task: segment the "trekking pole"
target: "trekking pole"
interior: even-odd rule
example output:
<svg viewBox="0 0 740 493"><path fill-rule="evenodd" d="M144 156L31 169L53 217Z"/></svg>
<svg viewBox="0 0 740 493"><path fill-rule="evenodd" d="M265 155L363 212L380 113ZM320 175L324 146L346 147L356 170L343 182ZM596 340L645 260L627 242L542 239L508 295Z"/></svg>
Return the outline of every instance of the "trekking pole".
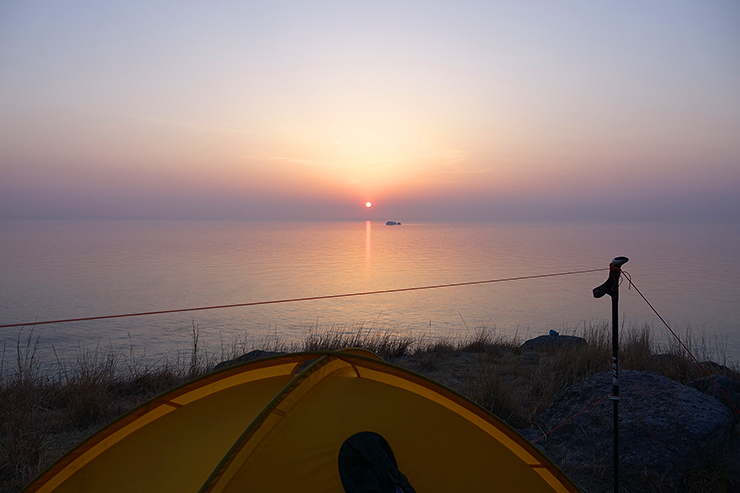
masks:
<svg viewBox="0 0 740 493"><path fill-rule="evenodd" d="M613 359L612 364L613 372L613 387L611 400L613 401L613 446L614 454L613 458L614 476L614 492L618 493L618 414L619 392L618 367L618 314L619 284L621 273L621 266L629 260L627 257L620 256L613 259L609 265L609 276L606 282L592 290L595 298L601 298L606 294L610 296L612 301L612 339Z"/></svg>

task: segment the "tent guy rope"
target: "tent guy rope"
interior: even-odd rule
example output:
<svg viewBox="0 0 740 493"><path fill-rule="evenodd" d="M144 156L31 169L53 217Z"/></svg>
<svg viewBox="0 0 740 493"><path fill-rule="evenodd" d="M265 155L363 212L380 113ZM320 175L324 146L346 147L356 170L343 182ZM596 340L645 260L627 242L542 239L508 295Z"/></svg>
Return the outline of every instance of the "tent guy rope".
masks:
<svg viewBox="0 0 740 493"><path fill-rule="evenodd" d="M688 354L707 376L719 391L727 400L740 416L740 410L737 406L717 383L707 369L698 360L666 321L642 293L634 283L630 275L626 271L622 270L622 273L628 282L628 289L634 288L635 290L665 326L673 336Z"/></svg>
<svg viewBox="0 0 740 493"><path fill-rule="evenodd" d="M175 309L87 317L19 323L0 325L0 328L6 328L87 321L120 318L197 311L201 311L284 303L331 299L414 291L485 284L552 277L596 272L606 270L605 268L592 269L524 276L464 282L381 290L339 294L262 301Z"/></svg>

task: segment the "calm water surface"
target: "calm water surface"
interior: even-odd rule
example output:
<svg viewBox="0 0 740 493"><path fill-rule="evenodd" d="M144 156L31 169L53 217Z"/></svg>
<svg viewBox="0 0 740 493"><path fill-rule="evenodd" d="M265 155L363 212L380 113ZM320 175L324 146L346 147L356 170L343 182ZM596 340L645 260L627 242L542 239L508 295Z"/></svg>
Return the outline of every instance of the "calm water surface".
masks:
<svg viewBox="0 0 740 493"><path fill-rule="evenodd" d="M10 222L0 222L0 324L4 324L315 296L494 279L606 267L613 256L629 256L625 269L646 297L682 337L689 328L721 346L728 357L740 361L740 288L737 282L736 256L740 250L740 225L581 224L406 224L388 227L382 222ZM201 346L215 352L238 337L258 341L275 337L290 341L303 339L314 327L356 331L360 326L415 337L465 338L482 325L523 339L546 333L550 328L567 332L585 324L611 320L609 299L593 299L591 289L606 280L606 271L579 275L338 299L110 320L37 326L32 333L39 337L40 359L73 358L83 349L110 346L156 358L190 348L192 323L199 327ZM658 341L667 333L645 302L623 283L620 301L620 315L627 325L651 324ZM28 335L31 327L0 329L6 368L13 365L17 340Z"/></svg>

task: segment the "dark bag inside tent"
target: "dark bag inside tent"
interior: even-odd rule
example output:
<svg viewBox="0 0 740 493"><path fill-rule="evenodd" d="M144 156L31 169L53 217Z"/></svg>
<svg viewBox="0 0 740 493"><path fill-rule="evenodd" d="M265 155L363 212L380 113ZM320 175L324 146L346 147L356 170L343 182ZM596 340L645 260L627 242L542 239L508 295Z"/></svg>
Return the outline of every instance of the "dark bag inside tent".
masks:
<svg viewBox="0 0 740 493"><path fill-rule="evenodd" d="M343 443L340 450L338 463L341 480L346 493L416 493L406 477L400 472L391 448L387 441L379 434L371 432L361 432L352 436Z"/></svg>

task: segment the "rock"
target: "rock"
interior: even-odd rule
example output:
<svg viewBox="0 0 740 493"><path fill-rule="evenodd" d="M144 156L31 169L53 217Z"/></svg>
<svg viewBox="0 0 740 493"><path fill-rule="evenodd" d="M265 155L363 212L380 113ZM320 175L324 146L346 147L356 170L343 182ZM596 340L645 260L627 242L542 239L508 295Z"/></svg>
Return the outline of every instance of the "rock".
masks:
<svg viewBox="0 0 740 493"><path fill-rule="evenodd" d="M700 378L688 383L688 385L716 399L729 410L733 418L733 422L737 423L740 419L740 414L735 406L740 407L740 382L735 381L724 375L718 375L716 374L711 377L717 385L715 385L709 377ZM718 384L720 389L716 388Z"/></svg>
<svg viewBox="0 0 740 493"><path fill-rule="evenodd" d="M543 335L527 341L522 344L520 348L523 352L548 351L564 349L575 349L583 347L587 344L584 338L573 336L567 336L557 335L557 331L555 334Z"/></svg>
<svg viewBox="0 0 740 493"><path fill-rule="evenodd" d="M401 225L401 222L391 221L387 221L386 224L387 225L391 226L392 225Z"/></svg>
<svg viewBox="0 0 740 493"><path fill-rule="evenodd" d="M278 352L266 351L258 350L254 350L249 352L234 359L225 361L218 364L214 367L214 371L215 371L231 366L249 361L268 357L278 355L284 353Z"/></svg>
<svg viewBox="0 0 740 493"><path fill-rule="evenodd" d="M533 353L527 353L523 355L524 362L525 361L529 363L536 363L539 361L538 360L537 356Z"/></svg>
<svg viewBox="0 0 740 493"><path fill-rule="evenodd" d="M623 399L619 404L619 464L634 471L648 470L676 477L683 473L651 435L657 437L676 462L687 471L703 466L725 448L729 442L732 419L727 409L714 399L692 388L652 372L622 370L620 374L620 394ZM565 390L538 419L538 425L544 430L550 430L577 414L582 413L550 434L543 447L554 460L578 466L593 465L610 465L613 459L613 405L611 399L605 399L584 412L584 410L612 391L612 376L610 372L595 375Z"/></svg>
<svg viewBox="0 0 740 493"><path fill-rule="evenodd" d="M699 364L708 372L712 374L723 374L729 377L734 380L740 380L740 373L726 366L716 363L712 361L704 361Z"/></svg>

